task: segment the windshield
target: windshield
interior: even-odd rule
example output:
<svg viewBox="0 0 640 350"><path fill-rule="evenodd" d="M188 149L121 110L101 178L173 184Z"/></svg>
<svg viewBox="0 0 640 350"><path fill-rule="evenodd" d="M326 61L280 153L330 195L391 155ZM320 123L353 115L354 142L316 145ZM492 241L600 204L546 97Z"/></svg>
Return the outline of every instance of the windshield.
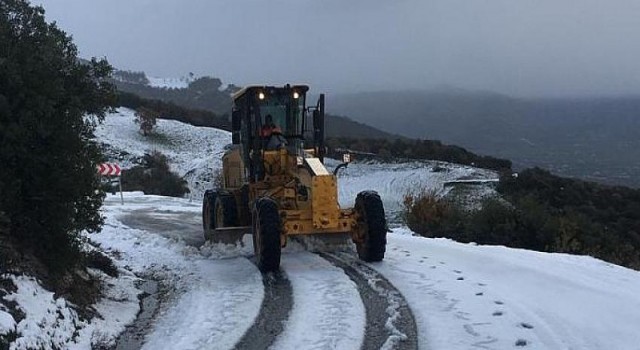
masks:
<svg viewBox="0 0 640 350"><path fill-rule="evenodd" d="M297 99L292 96L288 93L270 95L259 101L259 107L262 125L267 125L267 116L271 116L272 121L275 126L280 129L285 136L290 137L300 136L302 133L302 124L304 109L304 94L299 95Z"/></svg>

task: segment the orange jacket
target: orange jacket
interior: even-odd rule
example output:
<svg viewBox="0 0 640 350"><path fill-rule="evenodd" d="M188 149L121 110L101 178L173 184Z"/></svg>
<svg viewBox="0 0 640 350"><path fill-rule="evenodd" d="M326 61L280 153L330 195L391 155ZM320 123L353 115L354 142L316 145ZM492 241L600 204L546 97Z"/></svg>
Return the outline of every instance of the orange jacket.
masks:
<svg viewBox="0 0 640 350"><path fill-rule="evenodd" d="M264 125L262 128L261 132L261 136L264 138L269 137L274 133L277 133L282 134L282 131L278 126L274 125Z"/></svg>

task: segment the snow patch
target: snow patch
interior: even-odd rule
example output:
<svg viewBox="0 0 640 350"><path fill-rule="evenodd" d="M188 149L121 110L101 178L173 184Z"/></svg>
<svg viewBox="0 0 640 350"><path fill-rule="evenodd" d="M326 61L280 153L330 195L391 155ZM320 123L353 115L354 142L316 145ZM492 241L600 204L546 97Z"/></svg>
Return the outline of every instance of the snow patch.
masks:
<svg viewBox="0 0 640 350"><path fill-rule="evenodd" d="M171 78L151 77L147 77L149 82L148 86L154 87L172 89L184 89L188 87L190 83L195 79L190 77Z"/></svg>
<svg viewBox="0 0 640 350"><path fill-rule="evenodd" d="M19 336L11 345L10 349L39 349L66 348L68 344L74 341L74 334L86 324L78 318L77 314L67 303L64 298L55 298L53 293L46 290L32 277L6 275L5 277L11 280L17 288L16 292L4 296L4 300L17 303L17 307L25 314L25 318L18 323L15 328Z"/></svg>
<svg viewBox="0 0 640 350"><path fill-rule="evenodd" d="M403 209L404 195L415 193L416 191L429 190L440 192L443 196L448 189L444 188L444 183L459 179L497 179L497 174L493 171L466 166L433 161L415 162L408 163L389 164L381 163L351 163L347 168L340 171L338 181L339 189L338 193L340 206L345 207L353 207L357 194L362 191L369 190L377 191L382 199L386 214L390 222L397 224L401 221L401 213ZM437 165L441 170L436 172L432 171Z"/></svg>
<svg viewBox="0 0 640 350"><path fill-rule="evenodd" d="M13 332L15 332L16 324L16 323L12 315L4 311L0 310L0 335L4 335Z"/></svg>
<svg viewBox="0 0 640 350"><path fill-rule="evenodd" d="M134 282L138 279L125 271L120 271L121 275L118 279L112 278L97 270L89 270L94 277L102 279L104 297L93 307L99 315L89 321L81 320L73 306L63 298L56 298L53 293L43 288L35 278L27 276L4 275L3 277L11 280L17 288L16 292L6 295L3 299L7 301L15 302L20 310L25 314L25 318L16 324L12 316L4 311L0 311L0 335L15 331L18 337L10 346L11 350L28 349L88 349L101 346L106 347L115 345L115 340L118 334L124 330L126 325L134 320L139 309L137 297L140 291L134 287Z"/></svg>

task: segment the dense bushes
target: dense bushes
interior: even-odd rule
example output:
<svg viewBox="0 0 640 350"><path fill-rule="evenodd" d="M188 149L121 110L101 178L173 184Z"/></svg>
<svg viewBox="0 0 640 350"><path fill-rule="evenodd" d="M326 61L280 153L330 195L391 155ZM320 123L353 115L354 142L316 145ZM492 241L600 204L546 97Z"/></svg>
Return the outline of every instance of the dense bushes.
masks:
<svg viewBox="0 0 640 350"><path fill-rule="evenodd" d="M170 171L168 161L166 156L157 151L143 156L143 165L134 167L123 171L122 176L122 182L123 190L128 191L142 191L146 194L180 197L189 192L187 182L176 174Z"/></svg>
<svg viewBox="0 0 640 350"><path fill-rule="evenodd" d="M617 264L640 269L640 191L623 187L612 187L555 176L544 170L536 168L523 171L518 177L503 176L497 190L506 201L494 198L485 200L481 209L468 211L462 208L449 199L437 200L431 193L409 196L405 201L405 216L408 226L416 232L429 237L447 237L463 242L474 242L482 244L497 244L550 252L561 252L591 255Z"/></svg>
<svg viewBox="0 0 640 350"><path fill-rule="evenodd" d="M96 165L102 158L99 149L91 140L94 125L103 118L105 111L116 101L113 87L104 80L112 69L106 61L80 62L77 57L77 50L70 38L54 24L46 24L43 8L32 7L25 0L2 0L0 6L0 101L0 212L4 212L10 237L22 254L34 254L54 273L64 273L81 262L78 235L82 230L97 231L103 223L99 211L104 194L100 191ZM94 116L86 120L86 114Z"/></svg>
<svg viewBox="0 0 640 350"><path fill-rule="evenodd" d="M398 159L423 159L444 161L454 163L501 171L510 170L512 165L510 161L489 156L480 156L470 152L461 147L443 144L439 141L429 140L387 139L368 139L346 138L333 138L326 141L330 151L337 149L348 149L368 153L372 153L387 160Z"/></svg>

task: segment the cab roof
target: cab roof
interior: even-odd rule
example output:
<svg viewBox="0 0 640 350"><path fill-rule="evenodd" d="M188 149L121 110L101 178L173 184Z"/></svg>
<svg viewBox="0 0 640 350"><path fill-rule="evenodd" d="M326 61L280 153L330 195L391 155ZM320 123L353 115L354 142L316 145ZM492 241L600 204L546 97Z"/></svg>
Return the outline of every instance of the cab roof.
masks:
<svg viewBox="0 0 640 350"><path fill-rule="evenodd" d="M232 95L234 101L239 98L248 93L255 93L261 91L265 91L267 92L275 90L283 90L288 89L295 90L306 93L309 89L309 86L301 84L299 85L290 85L288 84L283 86L259 85L253 85L245 87L241 89Z"/></svg>

